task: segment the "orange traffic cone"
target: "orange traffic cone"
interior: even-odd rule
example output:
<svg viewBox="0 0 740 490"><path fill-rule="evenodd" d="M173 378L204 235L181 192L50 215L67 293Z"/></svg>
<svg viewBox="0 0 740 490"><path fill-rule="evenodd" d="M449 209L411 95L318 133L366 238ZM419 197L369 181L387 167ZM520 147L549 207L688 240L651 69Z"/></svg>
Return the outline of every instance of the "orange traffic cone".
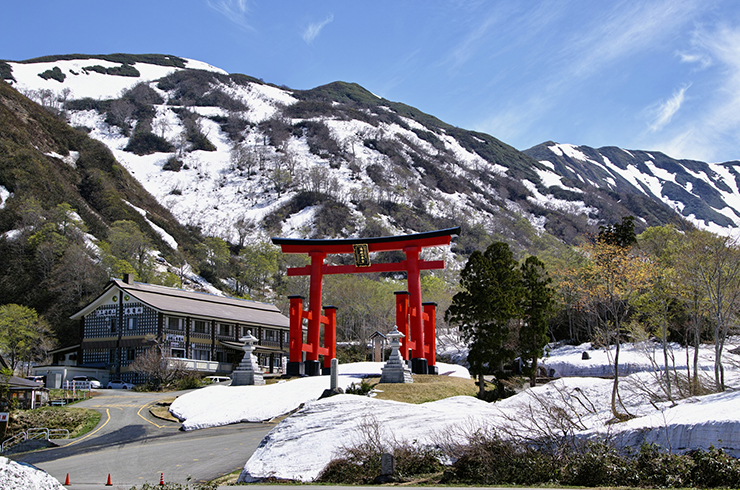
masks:
<svg viewBox="0 0 740 490"><path fill-rule="evenodd" d="M64 484L66 486L70 485L69 474L68 472L66 475L66 478Z"/></svg>
<svg viewBox="0 0 740 490"><path fill-rule="evenodd" d="M160 475L161 475L160 478L160 483L158 484L162 485L165 485L163 474L163 472L161 472Z"/></svg>
<svg viewBox="0 0 740 490"><path fill-rule="evenodd" d="M107 481L106 486L112 486L111 477L111 476L109 472Z"/></svg>

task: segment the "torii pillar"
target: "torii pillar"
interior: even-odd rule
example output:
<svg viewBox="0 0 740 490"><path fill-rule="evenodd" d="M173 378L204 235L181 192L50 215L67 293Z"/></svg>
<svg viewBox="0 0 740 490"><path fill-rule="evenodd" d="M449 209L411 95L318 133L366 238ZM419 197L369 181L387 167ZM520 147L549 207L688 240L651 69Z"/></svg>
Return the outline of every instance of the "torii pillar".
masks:
<svg viewBox="0 0 740 490"><path fill-rule="evenodd" d="M336 309L327 312L327 316L322 316L322 287L323 275L334 274L381 272L406 272L408 289L407 307L398 306L405 298L397 295L397 318L402 325L409 324L403 348L411 348L411 367L414 374L436 373L436 340L434 308L422 303L420 274L422 270L444 269L444 261L427 261L420 259L420 252L424 248L451 244L451 235L459 235L460 227L401 236L354 239L300 239L272 238L273 243L281 246L283 253L300 253L309 255L311 262L309 266L287 269L288 276L310 275L309 309L304 312L301 297L291 297L290 320L290 357L287 368L288 375L320 375L319 355L325 355L325 365L336 355ZM407 259L400 262L370 264L370 252L403 251ZM324 265L327 254L355 254L355 265ZM325 334L325 346L320 345L322 324L326 325ZM308 320L306 340L303 340L303 318ZM408 352L402 352L403 358L407 358ZM305 351L305 363L302 357Z"/></svg>

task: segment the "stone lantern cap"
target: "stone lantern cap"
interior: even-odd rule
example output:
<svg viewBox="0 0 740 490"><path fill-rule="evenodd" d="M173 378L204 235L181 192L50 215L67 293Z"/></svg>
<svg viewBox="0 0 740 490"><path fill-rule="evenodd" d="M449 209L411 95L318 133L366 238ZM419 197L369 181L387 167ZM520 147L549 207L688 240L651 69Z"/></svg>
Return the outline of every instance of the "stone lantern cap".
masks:
<svg viewBox="0 0 740 490"><path fill-rule="evenodd" d="M246 335L238 339L245 344L241 348L246 352L254 350L253 344L259 340L251 334L251 330L248 330Z"/></svg>
<svg viewBox="0 0 740 490"><path fill-rule="evenodd" d="M391 342L398 342L400 338L406 337L403 333L399 331L397 326L394 326L394 330L388 333L387 337L391 339Z"/></svg>

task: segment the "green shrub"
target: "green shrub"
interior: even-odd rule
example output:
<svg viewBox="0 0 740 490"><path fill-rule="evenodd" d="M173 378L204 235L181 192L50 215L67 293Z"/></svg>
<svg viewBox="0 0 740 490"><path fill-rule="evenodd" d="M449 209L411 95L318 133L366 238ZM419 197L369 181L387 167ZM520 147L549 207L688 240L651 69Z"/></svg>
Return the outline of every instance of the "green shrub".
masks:
<svg viewBox="0 0 740 490"><path fill-rule="evenodd" d="M88 110L95 110L100 113L105 112L108 110L109 103L105 101L101 101L97 99L87 97L85 98L68 100L65 104L65 108L69 110L81 111Z"/></svg>
<svg viewBox="0 0 740 490"><path fill-rule="evenodd" d="M636 473L631 468L628 460L619 454L614 447L602 441L588 443L585 452L578 454L562 469L562 482L566 484L591 487L598 486L616 486L636 484Z"/></svg>
<svg viewBox="0 0 740 490"><path fill-rule="evenodd" d="M131 77L140 77L140 72L136 68L131 65L127 64L123 64L118 67L111 67L106 70L107 74L111 75Z"/></svg>
<svg viewBox="0 0 740 490"><path fill-rule="evenodd" d="M138 62L164 66L173 66L183 68L187 65L184 59L175 56L156 54L139 54L115 53L107 55L93 55L77 54L55 55L44 56L21 61L19 63L29 63L52 62L63 60L103 60L116 63L129 64L134 64Z"/></svg>
<svg viewBox="0 0 740 490"><path fill-rule="evenodd" d="M634 463L638 476L640 485L659 488L672 487L685 487L691 485L691 476L694 464L690 457L666 452L656 445L652 444L643 444Z"/></svg>
<svg viewBox="0 0 740 490"><path fill-rule="evenodd" d="M63 82L66 76L59 67L56 66L51 69L45 71L39 74L40 77L46 80L51 79L57 80L59 82Z"/></svg>
<svg viewBox="0 0 740 490"><path fill-rule="evenodd" d="M529 485L550 481L555 472L554 465L554 458L549 453L537 451L535 448L510 440L501 439L494 431L485 431L474 434L468 444L462 447L460 454L456 454L457 458L450 471L445 474L445 483L452 481L475 484L493 485L506 484Z"/></svg>
<svg viewBox="0 0 740 490"><path fill-rule="evenodd" d="M191 151L201 150L204 151L216 151L217 149L215 145L213 145L203 133L199 131L188 131L187 140L192 143Z"/></svg>
<svg viewBox="0 0 740 490"><path fill-rule="evenodd" d="M343 457L332 460L323 470L316 481L323 483L362 484L372 483L381 473L381 458L383 452L391 452L395 459L396 478L407 479L441 472L443 467L440 462L441 452L435 448L402 442L397 442L388 448L382 448L375 442L369 440L364 443L355 447L343 448Z"/></svg>
<svg viewBox="0 0 740 490"><path fill-rule="evenodd" d="M83 70L96 72L102 74L106 74L107 72L106 68L101 65L93 65L84 67L83 66Z"/></svg>
<svg viewBox="0 0 740 490"><path fill-rule="evenodd" d="M439 449L427 446L423 446L404 444L394 448L393 453L395 460L395 469L398 477L405 478L422 475L438 473L443 470L443 466L440 461L443 455Z"/></svg>
<svg viewBox="0 0 740 490"><path fill-rule="evenodd" d="M371 383L365 380L361 380L359 384L352 382L350 386L346 388L345 392L346 394L363 395L367 395L371 392L374 387Z"/></svg>
<svg viewBox="0 0 740 490"><path fill-rule="evenodd" d="M167 160L163 166L163 170L178 172L183 168L183 162L176 157L172 156Z"/></svg>
<svg viewBox="0 0 740 490"><path fill-rule="evenodd" d="M12 74L12 67L7 62L1 61L0 62L0 77L4 80L16 81Z"/></svg>
<svg viewBox="0 0 740 490"><path fill-rule="evenodd" d="M125 92L121 98L125 98L138 105L164 104L164 99L159 94L146 83L141 82Z"/></svg>
<svg viewBox="0 0 740 490"><path fill-rule="evenodd" d="M710 449L706 451L700 449L690 452L688 456L693 460L693 467L691 471L692 484L697 487L723 487L738 488L740 485L740 461L730 456L721 449L710 446Z"/></svg>
<svg viewBox="0 0 740 490"><path fill-rule="evenodd" d="M150 132L144 132L136 131L129 140L128 145L123 149L138 155L147 155L158 152L166 153L174 151L175 147L165 139Z"/></svg>
<svg viewBox="0 0 740 490"><path fill-rule="evenodd" d="M114 75L119 76L136 77L140 77L140 72L134 67L128 64L123 64L120 66L107 68L100 65L93 65L84 67L83 70L96 72L102 74Z"/></svg>
<svg viewBox="0 0 740 490"><path fill-rule="evenodd" d="M179 391L180 390L194 389L203 386L203 380L200 374L198 373L189 372L184 376L176 381L175 380L174 386L175 390Z"/></svg>

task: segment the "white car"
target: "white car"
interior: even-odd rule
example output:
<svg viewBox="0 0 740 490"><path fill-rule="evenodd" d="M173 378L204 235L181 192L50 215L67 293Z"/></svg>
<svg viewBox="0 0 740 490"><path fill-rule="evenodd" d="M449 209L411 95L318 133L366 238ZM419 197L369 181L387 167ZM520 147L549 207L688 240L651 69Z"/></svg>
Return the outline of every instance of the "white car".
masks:
<svg viewBox="0 0 740 490"><path fill-rule="evenodd" d="M89 389L97 389L101 388L101 384L99 380L93 377L89 376L80 376L75 376L71 379L73 383L79 383L81 388L86 388L84 385L89 382Z"/></svg>
<svg viewBox="0 0 740 490"><path fill-rule="evenodd" d="M134 384L123 381L110 381L107 385L106 389L132 389L136 386Z"/></svg>

